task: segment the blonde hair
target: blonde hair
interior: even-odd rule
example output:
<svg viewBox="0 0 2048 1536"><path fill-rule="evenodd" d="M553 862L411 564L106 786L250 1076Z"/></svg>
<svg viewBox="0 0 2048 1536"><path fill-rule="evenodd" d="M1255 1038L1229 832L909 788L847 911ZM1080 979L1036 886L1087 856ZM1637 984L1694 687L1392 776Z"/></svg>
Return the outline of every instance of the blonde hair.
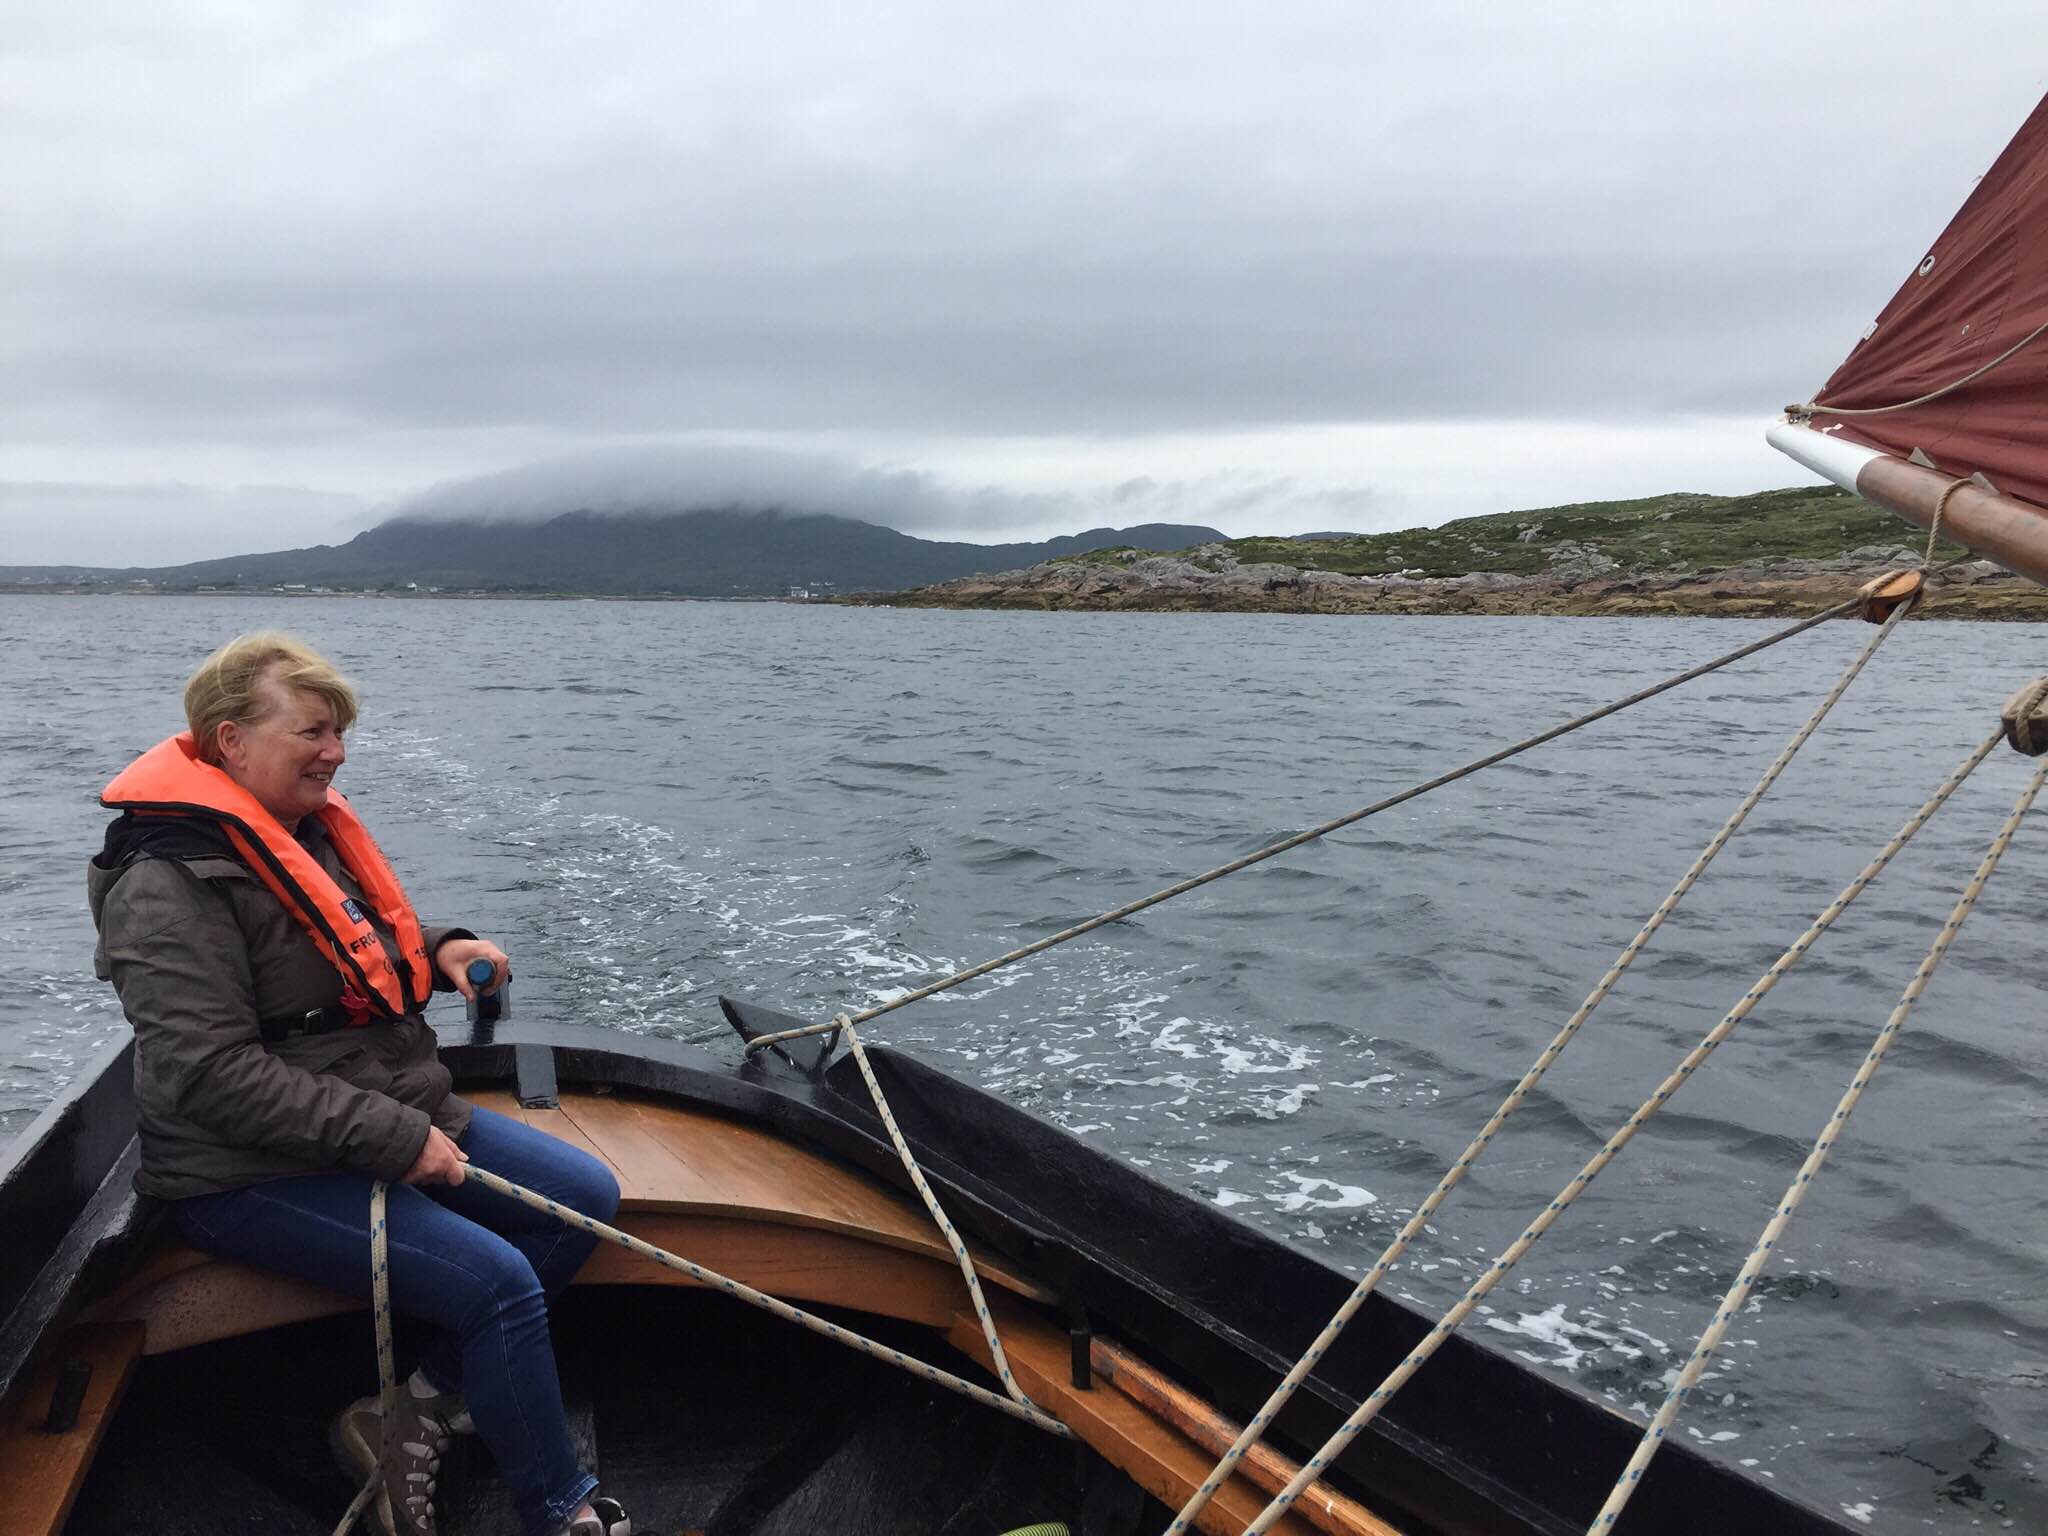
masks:
<svg viewBox="0 0 2048 1536"><path fill-rule="evenodd" d="M288 693L305 691L322 699L332 707L337 730L347 730L358 714L355 693L331 663L292 635L277 631L260 631L236 637L211 654L190 677L183 694L188 723L203 761L219 765L219 726L231 721L248 726L266 717L275 705L264 689L265 681L273 681Z"/></svg>

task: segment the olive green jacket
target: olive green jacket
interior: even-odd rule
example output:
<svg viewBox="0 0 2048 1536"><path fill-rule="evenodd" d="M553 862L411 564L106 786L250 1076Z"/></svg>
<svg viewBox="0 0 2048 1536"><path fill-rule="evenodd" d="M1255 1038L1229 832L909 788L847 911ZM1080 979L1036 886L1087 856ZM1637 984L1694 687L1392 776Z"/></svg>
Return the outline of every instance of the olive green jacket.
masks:
<svg viewBox="0 0 2048 1536"><path fill-rule="evenodd" d="M178 855L140 854L122 841L127 818L110 829L107 850L88 866L88 897L99 934L95 972L113 983L136 1035L134 1070L141 1153L137 1189L169 1200L227 1190L275 1178L344 1169L395 1181L409 1170L425 1143L430 1123L454 1138L467 1129L471 1106L453 1095L433 1030L418 1013L394 1022L265 1040L259 1024L339 1005L343 979L265 885L233 856L185 846ZM303 822L299 839L351 896L361 896L315 820ZM424 932L429 953L468 930L429 927Z"/></svg>

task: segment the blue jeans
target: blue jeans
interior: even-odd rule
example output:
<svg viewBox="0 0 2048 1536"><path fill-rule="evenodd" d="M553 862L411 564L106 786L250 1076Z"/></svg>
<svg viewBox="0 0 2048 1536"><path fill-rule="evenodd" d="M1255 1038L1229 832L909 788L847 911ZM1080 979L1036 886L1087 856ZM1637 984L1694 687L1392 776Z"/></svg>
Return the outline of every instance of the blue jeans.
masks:
<svg viewBox="0 0 2048 1536"><path fill-rule="evenodd" d="M439 1326L421 1369L439 1389L464 1391L475 1424L512 1492L528 1533L543 1536L563 1526L596 1487L596 1479L578 1465L568 1434L545 1310L595 1248L595 1238L467 1181L459 1187L391 1185L387 1205L391 1302L395 1310ZM282 1179L176 1202L177 1219L189 1242L211 1254L281 1272L366 1300L370 1297L369 1206L372 1180L360 1174L339 1172ZM604 1222L615 1215L620 1192L609 1168L585 1152L479 1106L459 1144L475 1164Z"/></svg>

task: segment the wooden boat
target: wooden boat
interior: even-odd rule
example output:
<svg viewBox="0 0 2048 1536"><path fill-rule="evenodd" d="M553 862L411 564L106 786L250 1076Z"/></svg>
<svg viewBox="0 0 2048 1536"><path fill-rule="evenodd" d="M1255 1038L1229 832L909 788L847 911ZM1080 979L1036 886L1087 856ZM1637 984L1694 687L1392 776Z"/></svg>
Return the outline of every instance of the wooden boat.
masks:
<svg viewBox="0 0 2048 1536"><path fill-rule="evenodd" d="M906 1055L868 1047L891 1105L939 1197L974 1251L1019 1384L1077 1436L1077 1447L732 1301L622 1250L602 1247L558 1310L558 1350L585 1448L645 1531L989 1533L1054 1519L1090 1536L1158 1532L1353 1283L1347 1276ZM367 1311L341 1295L201 1255L168 1235L151 1203L135 1196L129 1048L89 1070L18 1140L0 1174L5 1330L0 1333L0 1479L10 1536L58 1532L328 1532L352 1492L325 1456L324 1416L376 1383ZM908 1353L986 1381L987 1353L952 1256L915 1198L852 1063L810 1039L734 1061L705 1048L590 1031L522 1028L443 1050L463 1092L598 1153L618 1172L624 1229L713 1269L879 1336ZM1276 1530L1363 1536L1579 1532L1635 1443L1635 1423L1503 1356L1456 1338ZM1377 1295L1272 1433L1266 1487L1241 1473L1202 1514L1203 1531L1240 1532L1284 1477L1430 1325L1406 1304ZM1850 1529L1676 1443L1656 1462L1622 1528L1677 1535ZM450 1486L447 1531L501 1530L505 1505L477 1450ZM799 1021L731 1000L726 1016L748 1038Z"/></svg>
<svg viewBox="0 0 2048 1536"><path fill-rule="evenodd" d="M1159 1531L1353 1284L1347 1276L910 1057L869 1047L896 1114L939 1197L976 1252L1013 1368L1026 1393L1073 1432L1073 1446L615 1250L602 1247L558 1312L557 1338L586 1455L647 1531L985 1533L1055 1519L1088 1536ZM0 1500L9 1532L326 1532L352 1491L325 1460L325 1414L375 1384L367 1322L347 1298L186 1250L129 1185L137 1161L128 1049L84 1073L0 1161ZM619 1173L625 1229L739 1280L875 1334L906 1354L985 1379L990 1358L951 1253L916 1202L853 1064L810 1037L735 1061L689 1044L527 1027L445 1048L460 1089L592 1150ZM2034 210L2048 181L2048 102L2043 103L1817 402L1795 408L1770 439L1809 467L2013 569L2048 582L2048 449L2035 425L2048 367L2048 235ZM1504 1357L1454 1336L1275 1529L1357 1536L1583 1532L1640 1436L1637 1423ZM1381 1293L1314 1369L1255 1456L1199 1517L1203 1531L1237 1532L1433 1321ZM1616 1528L1674 1536L1859 1530L1670 1440ZM503 1496L475 1455L445 1499L445 1528L456 1534L503 1525ZM749 1040L800 1021L730 1000L727 1018Z"/></svg>

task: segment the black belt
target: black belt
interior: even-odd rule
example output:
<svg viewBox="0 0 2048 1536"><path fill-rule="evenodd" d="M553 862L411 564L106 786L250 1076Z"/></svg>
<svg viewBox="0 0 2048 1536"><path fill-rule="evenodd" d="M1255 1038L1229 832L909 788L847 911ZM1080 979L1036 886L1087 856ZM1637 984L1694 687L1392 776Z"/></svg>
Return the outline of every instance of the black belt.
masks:
<svg viewBox="0 0 2048 1536"><path fill-rule="evenodd" d="M262 1019L259 1026L262 1037L266 1042L276 1042L296 1034L321 1034L347 1027L349 1022L348 1012L338 1005L299 1014Z"/></svg>

